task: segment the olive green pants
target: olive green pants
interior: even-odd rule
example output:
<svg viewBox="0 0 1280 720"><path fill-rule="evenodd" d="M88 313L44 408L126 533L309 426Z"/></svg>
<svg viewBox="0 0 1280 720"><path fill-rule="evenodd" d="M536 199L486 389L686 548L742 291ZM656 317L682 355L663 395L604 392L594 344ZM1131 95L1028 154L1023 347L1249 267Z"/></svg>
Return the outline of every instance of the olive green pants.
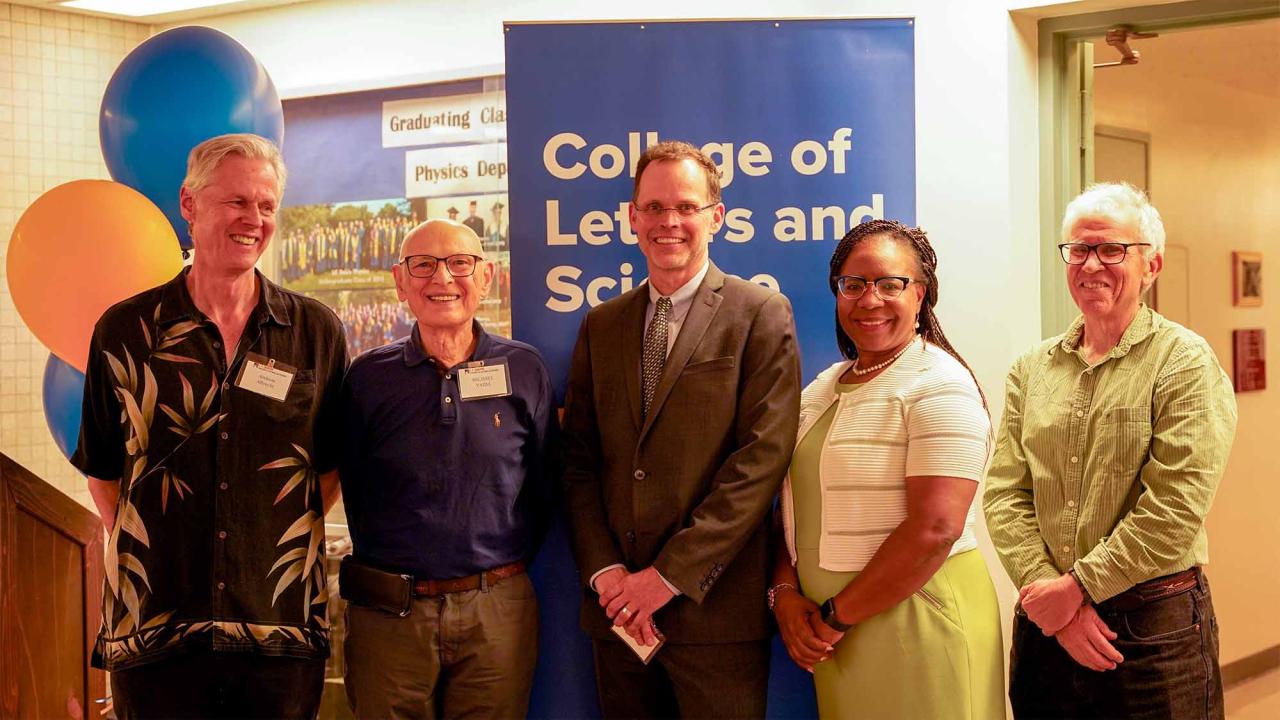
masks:
<svg viewBox="0 0 1280 720"><path fill-rule="evenodd" d="M410 615L402 617L352 604L348 605L346 651L346 693L357 718L401 719L470 718L525 718L537 655L538 614L536 597L528 575L522 573L484 589L413 599Z"/></svg>

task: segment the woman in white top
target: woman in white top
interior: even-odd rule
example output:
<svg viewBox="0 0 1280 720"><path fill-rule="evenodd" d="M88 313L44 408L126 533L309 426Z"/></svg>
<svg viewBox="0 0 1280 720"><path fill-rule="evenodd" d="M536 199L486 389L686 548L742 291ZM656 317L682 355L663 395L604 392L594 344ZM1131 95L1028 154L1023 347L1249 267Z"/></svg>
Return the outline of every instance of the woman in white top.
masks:
<svg viewBox="0 0 1280 720"><path fill-rule="evenodd" d="M781 496L782 534L769 600L792 660L814 673L820 715L825 718L1004 718L1003 659L998 602L974 534L976 492L990 452L990 422L983 396L970 369L946 339L933 312L937 300L936 255L923 232L892 221L875 220L861 224L842 239L831 260L829 284L836 297L836 338L845 360L824 371L803 391L798 443Z"/></svg>

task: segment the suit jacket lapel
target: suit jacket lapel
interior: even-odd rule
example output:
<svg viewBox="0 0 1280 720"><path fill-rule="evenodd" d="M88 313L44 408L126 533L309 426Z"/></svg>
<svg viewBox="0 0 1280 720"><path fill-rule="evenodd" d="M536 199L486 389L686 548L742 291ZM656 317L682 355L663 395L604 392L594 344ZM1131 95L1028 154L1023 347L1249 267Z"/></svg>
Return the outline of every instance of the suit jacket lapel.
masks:
<svg viewBox="0 0 1280 720"><path fill-rule="evenodd" d="M723 299L718 291L724 286L725 275L711 262L707 274L696 292L679 334L665 364L663 374L655 391L651 406L641 431L642 439L659 413L674 384L709 327Z"/></svg>
<svg viewBox="0 0 1280 720"><path fill-rule="evenodd" d="M618 342L623 351L622 364L632 418L636 429L641 428L643 419L642 408L640 366L643 349L643 338L645 331L645 316L649 299L649 291L647 285L642 285L635 293L624 313L622 322L618 325Z"/></svg>

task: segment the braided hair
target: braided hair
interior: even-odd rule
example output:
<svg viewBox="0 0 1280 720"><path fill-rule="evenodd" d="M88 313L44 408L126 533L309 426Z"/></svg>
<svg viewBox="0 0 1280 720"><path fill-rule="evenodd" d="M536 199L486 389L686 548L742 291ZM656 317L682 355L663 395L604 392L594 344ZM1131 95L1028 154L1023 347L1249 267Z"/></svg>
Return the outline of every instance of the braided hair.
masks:
<svg viewBox="0 0 1280 720"><path fill-rule="evenodd" d="M876 219L864 222L851 229L839 242L830 261L829 286L832 293L838 297L837 279L846 260L855 248L869 238L882 235L890 238L911 250L916 259L925 289L925 293L917 319L917 330L924 340L941 348L953 357L970 372L985 407L987 406L985 396L972 369L947 339L934 312L938 299L937 256L924 231L919 228L911 228L897 221ZM858 350L841 325L837 308L835 322L836 341L844 357L850 360L857 360Z"/></svg>

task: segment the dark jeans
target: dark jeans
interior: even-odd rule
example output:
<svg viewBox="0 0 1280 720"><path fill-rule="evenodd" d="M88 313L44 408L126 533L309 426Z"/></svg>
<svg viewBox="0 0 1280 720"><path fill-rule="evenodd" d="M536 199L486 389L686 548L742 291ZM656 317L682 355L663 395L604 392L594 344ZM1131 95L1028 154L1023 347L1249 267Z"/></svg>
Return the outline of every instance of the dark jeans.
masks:
<svg viewBox="0 0 1280 720"><path fill-rule="evenodd" d="M1112 643L1125 659L1114 671L1096 672L1074 662L1054 637L1046 637L1019 609L1015 618L1010 665L1010 698L1015 718L1146 718L1162 720L1203 719L1221 720L1224 716L1222 686L1218 660L1218 628L1207 583L1201 573L1198 584L1187 591L1131 609L1118 609L1109 601L1097 605L1099 615L1119 638Z"/></svg>
<svg viewBox="0 0 1280 720"><path fill-rule="evenodd" d="M324 677L325 661L235 653L203 651L169 658L111 673L112 696L116 715L120 720L155 718L283 718L310 720L318 713Z"/></svg>

